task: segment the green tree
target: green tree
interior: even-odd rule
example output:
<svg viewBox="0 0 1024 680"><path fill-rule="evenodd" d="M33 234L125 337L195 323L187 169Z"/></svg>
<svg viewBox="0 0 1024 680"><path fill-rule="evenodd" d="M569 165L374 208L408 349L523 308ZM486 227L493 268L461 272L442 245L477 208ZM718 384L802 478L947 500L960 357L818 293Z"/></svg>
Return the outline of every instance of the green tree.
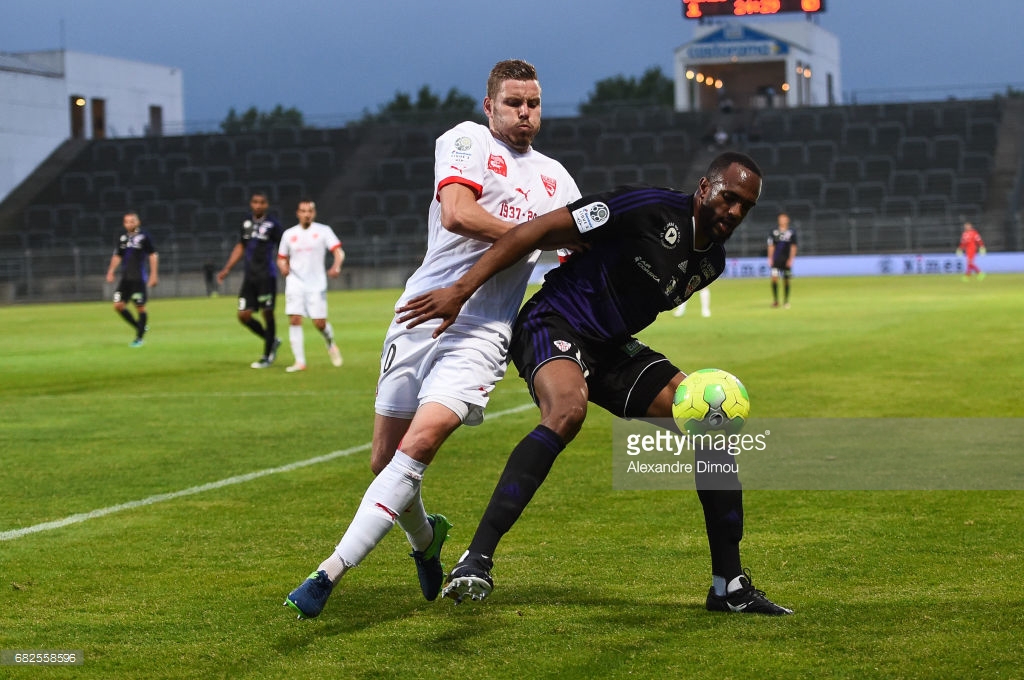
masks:
<svg viewBox="0 0 1024 680"><path fill-rule="evenodd" d="M299 110L293 107L286 109L279 104L269 112L260 112L254 105L239 115L232 106L225 119L220 123L221 130L226 134L235 134L269 130L278 127L304 127L304 116Z"/></svg>
<svg viewBox="0 0 1024 680"><path fill-rule="evenodd" d="M440 114L451 114L468 118L473 116L477 108L477 103L472 97L452 87L443 98L432 90L428 85L424 85L418 91L414 100L411 94L400 91L389 101L379 106L377 113L364 112L362 122L398 122L405 121L426 115Z"/></svg>
<svg viewBox="0 0 1024 680"><path fill-rule="evenodd" d="M649 68L638 78L631 76L618 75L598 81L589 96L588 100L580 105L580 112L584 114L600 113L619 104L642 104L672 106L674 101L674 81L664 74L659 66Z"/></svg>

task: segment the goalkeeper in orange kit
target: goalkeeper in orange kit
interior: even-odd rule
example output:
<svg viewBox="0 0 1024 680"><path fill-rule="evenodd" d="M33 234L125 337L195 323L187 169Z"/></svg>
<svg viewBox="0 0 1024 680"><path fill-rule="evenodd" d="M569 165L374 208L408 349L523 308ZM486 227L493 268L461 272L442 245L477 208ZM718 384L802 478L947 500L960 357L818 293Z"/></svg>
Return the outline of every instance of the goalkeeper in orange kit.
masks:
<svg viewBox="0 0 1024 680"><path fill-rule="evenodd" d="M975 263L975 257L978 252L982 255L986 254L986 249L983 241L980 235L970 222L965 222L963 228L961 239L956 254L965 256L967 266L963 278L964 282L968 280L972 272L977 274L978 280L981 280L986 276Z"/></svg>

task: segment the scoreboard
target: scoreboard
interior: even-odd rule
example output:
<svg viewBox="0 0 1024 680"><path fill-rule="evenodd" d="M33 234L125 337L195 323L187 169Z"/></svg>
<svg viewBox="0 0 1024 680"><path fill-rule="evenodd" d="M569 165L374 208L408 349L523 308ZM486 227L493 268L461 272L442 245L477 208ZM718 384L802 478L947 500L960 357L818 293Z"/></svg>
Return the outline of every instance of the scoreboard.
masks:
<svg viewBox="0 0 1024 680"><path fill-rule="evenodd" d="M802 12L806 14L820 13L824 11L825 0L682 0L683 16L688 19L702 19L706 17L721 16L760 16L791 12Z"/></svg>

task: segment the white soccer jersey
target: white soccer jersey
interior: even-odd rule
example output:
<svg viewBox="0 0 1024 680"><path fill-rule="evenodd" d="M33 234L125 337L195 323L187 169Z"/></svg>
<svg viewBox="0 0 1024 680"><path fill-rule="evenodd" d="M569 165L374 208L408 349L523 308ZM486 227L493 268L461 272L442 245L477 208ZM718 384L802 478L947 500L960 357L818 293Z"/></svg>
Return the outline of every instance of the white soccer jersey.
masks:
<svg viewBox="0 0 1024 680"><path fill-rule="evenodd" d="M435 194L430 206L428 218L428 247L422 264L409 279L397 306L414 296L452 284L470 268L491 244L455 234L442 227L437 192L445 185L456 182L469 186L478 194L478 203L491 214L512 222L521 223L566 205L581 196L574 180L560 163L532 149L520 154L495 138L487 126L464 121L438 138L435 149ZM466 302L459 316L459 322L478 325L503 324L502 332L507 336L523 299L530 274L539 256L538 250L527 258L491 278Z"/></svg>
<svg viewBox="0 0 1024 680"><path fill-rule="evenodd" d="M314 221L308 228L296 225L286 230L282 236L279 248L279 255L287 257L290 271L286 279L286 292L312 292L325 291L327 287L325 257L327 253L341 247L340 240L329 226Z"/></svg>

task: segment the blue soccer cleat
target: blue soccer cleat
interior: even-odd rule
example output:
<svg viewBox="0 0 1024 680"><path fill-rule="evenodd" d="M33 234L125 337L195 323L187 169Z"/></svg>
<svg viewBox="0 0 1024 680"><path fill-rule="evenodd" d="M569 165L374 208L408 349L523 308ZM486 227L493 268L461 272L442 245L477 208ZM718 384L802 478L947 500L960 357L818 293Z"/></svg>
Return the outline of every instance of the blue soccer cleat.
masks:
<svg viewBox="0 0 1024 680"><path fill-rule="evenodd" d="M299 586L288 595L283 605L289 607L298 614L298 619L313 619L321 613L332 591L335 584L331 582L326 573L322 570L313 573Z"/></svg>
<svg viewBox="0 0 1024 680"><path fill-rule="evenodd" d="M444 579L443 566L440 559L441 549L448 536L448 532L452 525L445 516L438 514L431 514L426 517L434 531L431 544L424 551L413 551L410 555L415 561L422 592L427 601L432 601L436 599L441 589Z"/></svg>

